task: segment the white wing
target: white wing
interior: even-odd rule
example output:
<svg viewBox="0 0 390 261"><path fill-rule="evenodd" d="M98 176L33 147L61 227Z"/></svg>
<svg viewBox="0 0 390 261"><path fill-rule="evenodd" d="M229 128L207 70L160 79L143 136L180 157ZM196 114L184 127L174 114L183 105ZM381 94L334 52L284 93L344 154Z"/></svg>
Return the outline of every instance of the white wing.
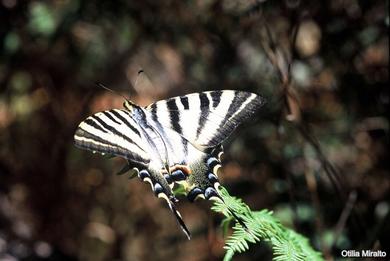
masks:
<svg viewBox="0 0 390 261"><path fill-rule="evenodd" d="M148 106L145 109L151 112L153 120L160 123L162 126L170 128L177 132L199 149L203 150L217 146L229 136L236 127L256 113L261 106L266 102L261 96L248 92L228 90L222 91L211 91L186 95L159 101Z"/></svg>
<svg viewBox="0 0 390 261"><path fill-rule="evenodd" d="M81 148L102 153L112 154L124 157L130 161L146 166L150 160L146 149L142 139L141 132L138 125L127 111L115 109L94 114L79 124L74 136L75 145Z"/></svg>

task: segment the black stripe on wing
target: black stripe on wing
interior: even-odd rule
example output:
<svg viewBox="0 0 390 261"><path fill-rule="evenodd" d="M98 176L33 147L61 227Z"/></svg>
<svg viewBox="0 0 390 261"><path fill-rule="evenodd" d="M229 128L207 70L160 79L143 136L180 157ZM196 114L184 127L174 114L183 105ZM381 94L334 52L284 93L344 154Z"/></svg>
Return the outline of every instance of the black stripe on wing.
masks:
<svg viewBox="0 0 390 261"><path fill-rule="evenodd" d="M75 145L81 148L97 152L111 154L123 157L132 162L144 166L148 164L150 160L142 140L141 134L134 120L123 111L119 110L111 110L94 114L82 122L81 122L76 131L74 137Z"/></svg>
<svg viewBox="0 0 390 261"><path fill-rule="evenodd" d="M105 111L102 113L112 121L116 123L117 124L121 124L121 122L120 122L116 119L115 118L112 114L112 112L106 111Z"/></svg>
<svg viewBox="0 0 390 261"><path fill-rule="evenodd" d="M247 92L235 91L233 100L232 100L230 105L225 116L225 120L221 122L215 136L210 140L210 144L219 144L231 134L234 130L237 127L243 122L247 120L252 116L264 105L265 101L262 97L252 93Z"/></svg>
<svg viewBox="0 0 390 261"><path fill-rule="evenodd" d="M180 123L180 114L176 113L175 112L179 110L175 100L170 100L168 101L167 102L167 107L169 114L170 122L171 120L170 124L175 131L179 133L182 133L182 129Z"/></svg>
<svg viewBox="0 0 390 261"><path fill-rule="evenodd" d="M104 153L109 154L121 156L127 158L129 157L129 151L125 148L118 145L102 139L98 136L96 136L80 128L78 128L75 133L75 145L80 148L87 149L96 152ZM147 163L143 158L136 155L132 155L132 158L138 162Z"/></svg>
<svg viewBox="0 0 390 261"><path fill-rule="evenodd" d="M210 112L210 106L209 108L210 103L209 99L205 93L199 93L199 97L200 103L201 113L198 121L198 125L196 135L196 139L198 139L205 124L207 120L208 116Z"/></svg>
<svg viewBox="0 0 390 261"><path fill-rule="evenodd" d="M213 108L215 108L219 105L221 97L221 92L219 91L212 91L214 92L210 92L210 94L212 98L212 104Z"/></svg>
<svg viewBox="0 0 390 261"><path fill-rule="evenodd" d="M108 112L110 112L115 115L115 117L122 122L128 127L135 133L139 136L141 135L135 122L133 121L132 125L129 121L129 119L127 119L123 116L122 116L118 110L112 110ZM131 114L126 110L120 110L121 112L126 113L128 117L131 117Z"/></svg>
<svg viewBox="0 0 390 261"><path fill-rule="evenodd" d="M223 141L234 129L239 124L235 122L231 122L230 118L235 112L237 108L238 110L237 106L240 101L240 94L238 91L234 91L233 99L231 101L228 108L223 120L221 120L218 126L214 135L210 140L210 144L214 144L217 145L221 142L218 141ZM246 93L244 94L248 94L250 93Z"/></svg>
<svg viewBox="0 0 390 261"><path fill-rule="evenodd" d="M252 116L264 105L265 101L261 96L247 92L228 90L222 91L212 91L199 93L195 93L183 96L170 98L170 99L159 101L148 106L146 108L152 115L152 119L158 122L163 126L175 130L196 147L202 150L217 146L232 133L235 128L243 122L247 120ZM169 117L159 117L159 115L163 115L165 110L168 110Z"/></svg>
<svg viewBox="0 0 390 261"><path fill-rule="evenodd" d="M189 108L188 97L184 96L182 96L181 95L180 100L184 108L184 110L188 110Z"/></svg>

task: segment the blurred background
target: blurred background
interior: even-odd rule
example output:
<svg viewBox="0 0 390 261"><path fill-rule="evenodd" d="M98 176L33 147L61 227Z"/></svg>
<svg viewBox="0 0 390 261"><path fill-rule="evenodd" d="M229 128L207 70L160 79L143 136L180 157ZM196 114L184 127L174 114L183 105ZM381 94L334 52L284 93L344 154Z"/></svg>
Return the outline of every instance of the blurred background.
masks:
<svg viewBox="0 0 390 261"><path fill-rule="evenodd" d="M388 1L333 0L329 1L286 0L282 1L239 0L99 1L65 0L44 1L0 0L0 260L222 260L224 238L218 224L222 217L209 210L210 202L201 201L191 205L183 197L178 206L193 236L190 242L185 238L165 204L155 198L148 185L124 175L115 175L125 162L120 159L108 159L73 147L73 134L79 122L94 112L123 106L121 94L142 105L172 96L207 90L232 89L251 91L263 95L268 101L262 112L235 132L226 142L223 173L220 178L231 194L240 197L255 210L270 209L287 226L308 237L315 248L322 252L327 260L340 259L340 249L384 249L389 236L389 193L388 148L389 139L388 104L389 20ZM251 248L247 253L237 256L235 260L271 260L272 254L265 243ZM96 83L102 83L116 91L116 95L98 87ZM141 68L145 72L137 78L137 73Z"/></svg>

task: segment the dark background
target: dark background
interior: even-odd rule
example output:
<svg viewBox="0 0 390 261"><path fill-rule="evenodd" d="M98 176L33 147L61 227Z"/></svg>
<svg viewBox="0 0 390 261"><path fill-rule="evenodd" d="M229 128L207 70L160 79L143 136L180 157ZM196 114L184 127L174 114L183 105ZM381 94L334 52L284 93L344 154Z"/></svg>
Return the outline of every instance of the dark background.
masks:
<svg viewBox="0 0 390 261"><path fill-rule="evenodd" d="M142 105L172 96L207 90L222 89L246 90L261 94L269 100L263 111L233 134L225 144L224 168L221 183L227 187L231 194L240 197L254 209L269 208L286 225L308 237L313 245L329 260L340 258L340 249L385 249L385 236L389 234L388 117L388 94L389 29L388 1L302 1L298 0L274 1L217 1L92 1L70 0L42 1L1 0L0 6L0 259L107 260L220 260L224 254L222 233L218 225L222 217L209 211L209 202L188 203L184 198L178 205L193 235L191 242L186 240L166 206L154 197L148 185L115 174L123 164L122 159L108 159L73 147L73 134L79 122L92 113L122 106L123 98L96 86L97 81ZM269 260L272 255L267 245L259 244L234 260ZM137 72L142 68L145 73L137 77Z"/></svg>

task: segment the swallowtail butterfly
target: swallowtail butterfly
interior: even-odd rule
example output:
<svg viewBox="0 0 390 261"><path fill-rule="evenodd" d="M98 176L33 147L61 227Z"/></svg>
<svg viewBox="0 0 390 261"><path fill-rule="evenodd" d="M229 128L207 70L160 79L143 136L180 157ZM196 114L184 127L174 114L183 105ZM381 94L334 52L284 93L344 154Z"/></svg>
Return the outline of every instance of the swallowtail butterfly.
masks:
<svg viewBox="0 0 390 261"><path fill-rule="evenodd" d="M260 96L248 92L229 90L223 90L189 94L155 102L146 107L141 107L128 100L124 101L124 109L114 109L96 113L80 123L74 135L75 145L80 148L123 157L137 172L140 179L150 184L153 191L156 196L165 200L186 235L190 239L190 234L174 204L178 201L173 192L173 186L177 183L184 185L189 200L193 201L198 197L215 200L222 200L219 195L217 171L221 165L220 158L222 151L222 143L233 131L239 124L253 116L264 103L264 99Z"/></svg>

